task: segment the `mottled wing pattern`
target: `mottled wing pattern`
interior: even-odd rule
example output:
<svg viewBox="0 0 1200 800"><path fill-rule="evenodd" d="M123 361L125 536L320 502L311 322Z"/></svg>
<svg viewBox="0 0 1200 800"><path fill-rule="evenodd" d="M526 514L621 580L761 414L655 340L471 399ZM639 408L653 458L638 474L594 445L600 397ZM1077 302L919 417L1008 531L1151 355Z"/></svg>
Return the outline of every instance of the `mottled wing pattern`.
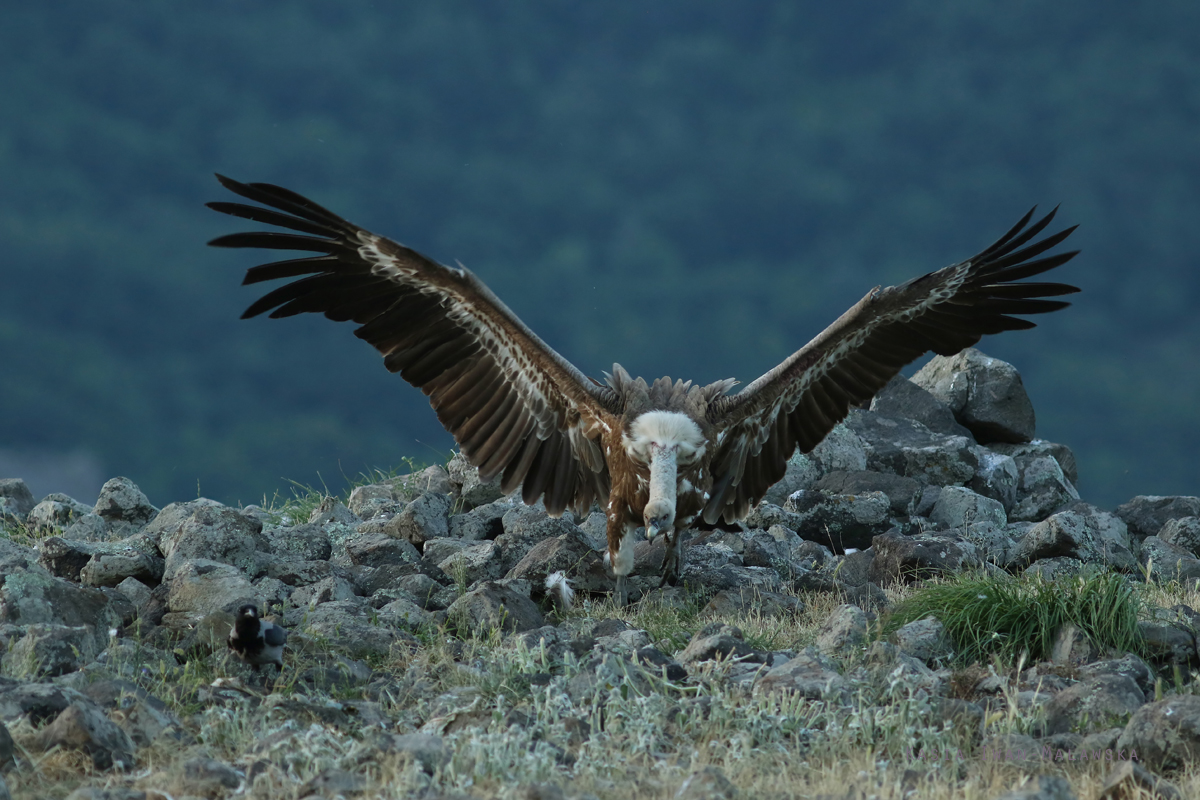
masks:
<svg viewBox="0 0 1200 800"><path fill-rule="evenodd" d="M1077 288L1066 284L1016 281L1051 270L1069 261L1078 251L1038 257L1067 238L1074 226L1028 245L1052 220L1057 209L1030 226L1032 210L992 246L972 258L893 287L873 290L808 344L737 394L714 403L709 418L720 432L712 466L714 482L703 516L710 525L720 519L731 522L744 516L785 473L787 460L797 448L808 453L845 417L850 406L867 402L904 366L929 351L949 356L977 343L982 335L1035 327L1035 323L1017 316L1050 312L1070 305L1066 302L1042 299L1077 292Z"/></svg>
<svg viewBox="0 0 1200 800"><path fill-rule="evenodd" d="M217 176L228 190L270 208L231 202L208 203L210 208L230 215L298 232L245 232L219 237L209 244L220 247L294 250L317 254L255 266L247 271L244 283L298 278L267 293L244 312L243 319L269 311L272 319L316 311L333 320L357 322L356 334L381 352L386 367L423 391L443 424L485 481L500 473L505 493L521 486L527 504L543 496L547 509L557 516L567 507L585 511L594 500L608 497L609 476L597 438L615 417L617 394L589 380L538 337L469 270L443 266L402 245L358 227L294 192L266 183L245 184Z"/></svg>

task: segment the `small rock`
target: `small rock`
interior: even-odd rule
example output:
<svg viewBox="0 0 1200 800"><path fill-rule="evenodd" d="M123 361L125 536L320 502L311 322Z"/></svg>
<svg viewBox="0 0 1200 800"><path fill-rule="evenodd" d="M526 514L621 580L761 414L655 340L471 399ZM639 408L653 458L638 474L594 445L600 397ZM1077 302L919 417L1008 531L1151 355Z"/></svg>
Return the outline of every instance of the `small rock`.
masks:
<svg viewBox="0 0 1200 800"><path fill-rule="evenodd" d="M713 659L738 659L758 663L762 663L763 657L755 652L744 640L744 636L739 628L722 623L710 623L695 634L685 649L678 654L677 660L685 666Z"/></svg>
<svg viewBox="0 0 1200 800"><path fill-rule="evenodd" d="M782 691L795 692L804 697L815 700L827 699L830 695L843 702L849 695L848 686L844 678L836 672L832 663L822 657L814 648L810 647L792 659L779 666L774 667L759 679L758 688L764 691Z"/></svg>
<svg viewBox="0 0 1200 800"><path fill-rule="evenodd" d="M818 633L816 647L822 654L830 656L847 654L851 650L859 648L865 643L867 635L867 617L861 609L853 605L843 604L834 610Z"/></svg>
<svg viewBox="0 0 1200 800"><path fill-rule="evenodd" d="M707 766L689 775L683 783L675 796L679 800L734 800L738 795L738 790L728 779L718 767L712 766Z"/></svg>
<svg viewBox="0 0 1200 800"><path fill-rule="evenodd" d="M927 618L911 622L899 628L892 636L892 640L902 651L926 664L938 664L949 660L953 655L953 644L942 623L935 618Z"/></svg>
<svg viewBox="0 0 1200 800"><path fill-rule="evenodd" d="M1107 777L1097 800L1134 800L1148 795L1156 800L1183 800L1184 796L1180 790L1168 781L1155 775L1136 762L1127 760L1117 765Z"/></svg>

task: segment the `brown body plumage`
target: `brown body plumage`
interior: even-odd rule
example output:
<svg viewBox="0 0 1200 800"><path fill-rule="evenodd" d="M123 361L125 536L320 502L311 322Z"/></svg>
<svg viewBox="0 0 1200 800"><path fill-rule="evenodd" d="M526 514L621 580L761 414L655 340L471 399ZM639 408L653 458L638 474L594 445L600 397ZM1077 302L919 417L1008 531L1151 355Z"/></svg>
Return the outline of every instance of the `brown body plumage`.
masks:
<svg viewBox="0 0 1200 800"><path fill-rule="evenodd" d="M543 500L549 514L558 515L568 508L584 515L597 502L607 515L608 553L622 603L637 528L664 535L669 543L662 580L674 582L682 569L681 532L696 520L733 522L745 516L783 474L793 451L810 452L854 405L865 403L907 364L928 351L948 356L977 343L982 335L1035 326L1019 316L1053 311L1069 304L1048 298L1079 291L1059 283L1016 282L1064 264L1075 252L1041 255L1068 237L1073 227L1032 243L1054 217L1054 211L1031 226L1032 211L991 247L970 259L893 287L874 289L812 341L734 396L726 394L737 381L727 380L701 387L663 377L649 385L616 365L604 384L591 380L539 339L470 271L443 266L402 245L359 228L297 194L270 184L243 184L218 176L227 189L270 208L222 202L208 204L220 212L300 232L242 232L213 240L215 246L309 251L317 255L251 267L244 283L305 276L271 291L246 310L244 318L271 311L271 318L317 311L332 319L359 323L355 333L381 351L386 367L420 389L484 481L500 474L505 493L520 488L526 504Z"/></svg>

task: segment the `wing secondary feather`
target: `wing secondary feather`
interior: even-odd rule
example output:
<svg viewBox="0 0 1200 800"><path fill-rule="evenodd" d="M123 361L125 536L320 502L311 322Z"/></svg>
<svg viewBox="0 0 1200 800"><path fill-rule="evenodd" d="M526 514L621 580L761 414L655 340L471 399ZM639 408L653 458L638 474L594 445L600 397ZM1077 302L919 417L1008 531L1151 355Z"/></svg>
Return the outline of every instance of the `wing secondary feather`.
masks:
<svg viewBox="0 0 1200 800"><path fill-rule="evenodd" d="M443 266L407 247L356 226L298 194L272 184L239 182L217 175L223 187L261 206L232 202L208 203L215 211L288 230L234 233L209 242L218 247L293 250L316 254L257 266L246 271L245 284L281 279L295 279L270 291L246 309L243 319L268 312L273 319L303 313L321 313L332 320L357 322L356 334L382 353L386 367L425 392L440 420L485 481L501 473L505 493L523 485L525 501L533 503L543 495L548 512L558 515L568 506L584 513L594 500L608 497L609 477L597 440L602 430L613 423L617 400L615 392L590 380L546 344L468 270Z"/></svg>
<svg viewBox="0 0 1200 800"><path fill-rule="evenodd" d="M974 257L895 286L872 291L804 347L738 393L714 405L709 420L725 432L712 464L714 483L703 515L707 523L742 518L785 473L787 461L797 448L808 453L847 415L850 406L865 403L906 365L929 351L949 356L977 343L983 335L1036 326L1022 316L1054 311L1070 305L1062 300L1043 299L1078 292L1076 287L1061 283L1015 282L1062 266L1079 251L1042 255L1068 238L1074 227L1032 242L1054 219L1056 209L1031 225L1033 209L992 245Z"/></svg>

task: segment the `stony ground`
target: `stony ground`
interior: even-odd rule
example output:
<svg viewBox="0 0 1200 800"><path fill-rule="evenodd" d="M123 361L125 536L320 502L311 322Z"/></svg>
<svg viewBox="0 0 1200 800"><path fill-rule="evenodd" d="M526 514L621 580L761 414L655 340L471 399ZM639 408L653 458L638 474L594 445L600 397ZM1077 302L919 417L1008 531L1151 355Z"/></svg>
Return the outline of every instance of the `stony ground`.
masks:
<svg viewBox="0 0 1200 800"><path fill-rule="evenodd" d="M1070 449L1034 438L1032 409L1013 368L970 350L890 385L869 410L857 410L812 454L793 457L786 477L738 530L690 532L683 587L657 589L662 542L639 544L630 607L613 608L602 554L603 516L555 519L500 494L459 459L401 476L373 476L340 500L315 491L259 507L231 508L202 498L157 508L126 478L108 481L92 505L61 495L34 499L19 479L0 480L0 798L446 797L467 798L1095 798L1200 796L1200 692L1196 692L1200 497L1137 497L1110 513L1082 501ZM253 602L290 631L283 669L255 672L224 646L236 609ZM566 574L576 602L563 608L545 591L548 575Z"/></svg>

